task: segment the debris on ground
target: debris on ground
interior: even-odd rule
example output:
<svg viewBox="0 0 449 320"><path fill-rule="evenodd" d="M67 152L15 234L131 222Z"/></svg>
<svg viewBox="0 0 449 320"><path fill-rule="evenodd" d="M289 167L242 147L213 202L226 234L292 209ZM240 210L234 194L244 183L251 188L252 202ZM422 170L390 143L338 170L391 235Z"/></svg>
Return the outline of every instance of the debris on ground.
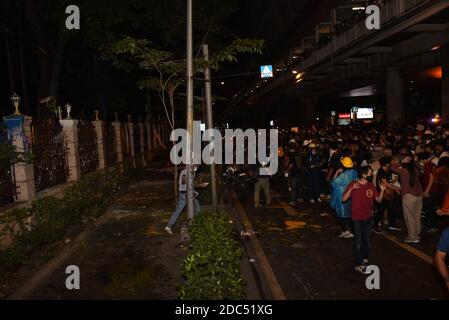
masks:
<svg viewBox="0 0 449 320"><path fill-rule="evenodd" d="M255 234L257 233L253 230L242 230L240 234L243 237L249 237L257 235Z"/></svg>
<svg viewBox="0 0 449 320"><path fill-rule="evenodd" d="M290 221L285 221L285 225L287 226L287 230L300 229L304 228L305 227L307 223L302 221L294 221L288 220Z"/></svg>

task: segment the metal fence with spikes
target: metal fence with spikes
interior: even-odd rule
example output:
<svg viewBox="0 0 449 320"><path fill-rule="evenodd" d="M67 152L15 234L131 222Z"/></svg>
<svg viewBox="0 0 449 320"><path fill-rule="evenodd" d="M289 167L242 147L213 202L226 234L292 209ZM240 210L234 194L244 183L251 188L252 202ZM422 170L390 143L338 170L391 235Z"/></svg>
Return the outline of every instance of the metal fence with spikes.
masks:
<svg viewBox="0 0 449 320"><path fill-rule="evenodd" d="M36 192L65 182L67 182L68 170L66 155L66 147L64 135L61 124L55 119L48 119L44 120L33 120L31 127L31 135L32 139L31 143L32 147L32 156L34 167L34 173Z"/></svg>
<svg viewBox="0 0 449 320"><path fill-rule="evenodd" d="M81 174L84 174L95 171L97 169L99 161L97 144L95 136L96 136L95 130L93 124L89 121L81 120L78 125L78 142Z"/></svg>

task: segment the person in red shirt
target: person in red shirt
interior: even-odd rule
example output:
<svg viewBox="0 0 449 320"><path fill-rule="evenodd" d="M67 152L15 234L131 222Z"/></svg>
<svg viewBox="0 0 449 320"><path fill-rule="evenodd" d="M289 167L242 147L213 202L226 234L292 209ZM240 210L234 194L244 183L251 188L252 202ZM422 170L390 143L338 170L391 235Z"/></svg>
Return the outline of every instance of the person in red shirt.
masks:
<svg viewBox="0 0 449 320"><path fill-rule="evenodd" d="M353 250L354 256L354 266L355 270L366 275L366 268L368 265L368 258L370 250L370 242L371 232L373 225L373 208L374 200L380 203L382 200L386 187L384 184L380 185L380 194L371 182L372 178L372 171L367 167L362 167L359 172L359 180L351 182L346 188L342 200L347 202L351 197L351 206L354 234Z"/></svg>

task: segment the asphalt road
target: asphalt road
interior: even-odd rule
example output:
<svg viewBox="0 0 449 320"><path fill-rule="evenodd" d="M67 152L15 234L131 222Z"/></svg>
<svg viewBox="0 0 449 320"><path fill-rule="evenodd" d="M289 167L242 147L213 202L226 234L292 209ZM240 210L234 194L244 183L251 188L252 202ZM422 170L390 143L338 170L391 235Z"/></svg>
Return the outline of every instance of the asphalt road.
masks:
<svg viewBox="0 0 449 320"><path fill-rule="evenodd" d="M352 239L337 239L340 230L328 203L316 204L304 203L293 208L287 204L286 190L276 190L270 207L254 208L251 188L244 190L234 190L242 207L248 218L279 283L287 299L425 299L448 299L449 295L432 263L433 256L440 234L423 235L421 244L411 246L401 242L405 237L405 226L402 220L398 223L404 227L403 232L386 232L372 235L372 250L369 263L380 268L380 290L367 290L365 283L367 277L353 270Z"/></svg>

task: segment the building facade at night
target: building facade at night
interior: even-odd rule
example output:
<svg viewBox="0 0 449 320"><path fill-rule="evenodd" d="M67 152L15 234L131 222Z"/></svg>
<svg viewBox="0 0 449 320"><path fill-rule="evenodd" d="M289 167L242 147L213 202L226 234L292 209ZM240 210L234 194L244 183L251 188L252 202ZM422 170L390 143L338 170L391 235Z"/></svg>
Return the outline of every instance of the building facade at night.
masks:
<svg viewBox="0 0 449 320"><path fill-rule="evenodd" d="M250 89L241 101L249 107L266 105L268 109L279 105L277 113L273 113L270 117L290 119L294 116L299 116L304 122L319 119L329 119L332 111L349 113L353 107L374 108L378 116L389 123L403 122L407 120L430 119L436 114L440 114L442 119L449 119L449 3L445 1L414 1L392 0L379 3L380 15L380 30L369 30L366 26L366 19L370 16L364 12L370 1L344 1L324 14L322 9L315 8L311 15L318 16L323 20L314 26L315 32L306 36L303 31L301 37L294 40L296 45L275 66L276 73L273 80L260 81ZM311 26L302 25L300 29L311 30Z"/></svg>

